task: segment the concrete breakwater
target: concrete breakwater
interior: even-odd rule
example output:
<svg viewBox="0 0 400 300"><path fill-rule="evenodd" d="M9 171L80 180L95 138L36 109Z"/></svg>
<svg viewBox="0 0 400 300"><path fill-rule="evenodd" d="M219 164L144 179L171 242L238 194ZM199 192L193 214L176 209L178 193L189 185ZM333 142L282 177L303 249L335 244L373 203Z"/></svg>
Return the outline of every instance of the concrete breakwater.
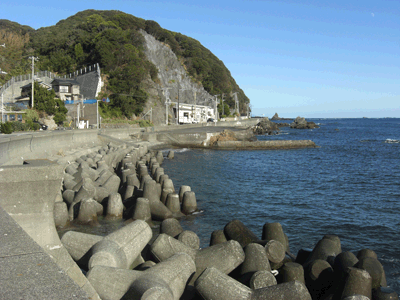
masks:
<svg viewBox="0 0 400 300"><path fill-rule="evenodd" d="M278 140L274 141L218 141L213 145L211 145L212 148L226 150L259 150L257 149L266 150L273 150L292 149L309 148L313 148L317 147L313 141L309 140Z"/></svg>
<svg viewBox="0 0 400 300"><path fill-rule="evenodd" d="M217 230L211 234L210 248L198 249L198 238L195 233L183 230L171 215L177 218L183 214L190 214L195 205L182 206L184 201L180 196L188 192L188 186L176 193L172 181L168 181L164 189L159 181L168 179L162 167L154 164L162 162L160 153L146 150L148 144L131 146L118 143L84 149L68 153L58 159L60 165L38 161L16 167L3 167L0 173L0 203L53 259L60 266L49 271L69 275L91 298L114 299L194 299L201 297L205 299L312 299L332 299L333 295L339 299L396 299L397 295L390 290L369 287L369 279L365 272L356 271L348 275L345 270L350 265L364 271L371 260L362 266L349 254L341 254L340 240L335 236L325 236L312 250L302 249L296 257L287 253L283 239L263 233L261 240L236 219L225 226L224 230ZM73 233L64 236L62 244L55 232L55 225L64 226L69 222L95 223L97 215L102 213L111 218L121 218L121 200L126 208L122 215L130 224L106 237ZM60 285L56 286L53 297L37 294L37 299L72 298L72 290L69 296L60 296ZM148 231L155 219L161 222L160 235L154 235ZM372 251L364 250L355 256L359 260L364 255L377 259ZM21 298L20 294L6 294L2 288L2 299ZM292 266L295 274L299 271L299 276L285 275L285 267ZM89 270L85 277L71 257L84 269ZM379 272L380 283L385 286L384 272ZM329 293L318 290L320 283ZM83 295L77 286L74 295ZM70 191L60 195L60 185L63 183L63 192ZM326 261L322 265L312 262L320 260ZM62 276L57 276L57 282L63 282ZM342 274L341 278L333 276L336 272ZM36 278L36 286L41 284L40 278ZM24 279L17 272L14 277ZM379 266L373 258L375 267L380 270ZM368 274L375 273L374 269L369 269ZM152 214L151 201L155 204ZM304 283L301 282L303 268ZM9 274L4 268L3 274ZM348 286L346 294L343 290Z"/></svg>
<svg viewBox="0 0 400 300"><path fill-rule="evenodd" d="M74 203L81 203L79 212L73 209L75 215L69 215L71 221L76 217L78 222L92 223L99 213L106 214L96 206L83 206L84 202L99 203L104 206L110 206L111 192L107 199L96 199L97 191L86 186L86 179L91 176L89 169L93 159L100 158L103 152L112 158L102 158L93 163L92 169L102 169L94 182L107 182L103 175L110 172L104 165L114 168L120 179L117 201L127 207L125 215L121 210L112 217L123 217L131 223L105 237L71 231L65 234L62 239L63 245L81 268L87 271L88 281L102 299L378 299L398 299L397 293L386 287L386 275L373 250L364 249L355 254L342 251L339 236L326 234L313 249L301 249L296 257L290 253L288 237L279 223L264 223L261 239L238 220L230 221L223 229L212 232L209 247L199 250L199 240L196 233L183 230L176 218L197 210L195 197L191 197L190 205L186 204L185 195L194 195L189 186L184 186L177 192L161 165L164 158L161 152L147 151L146 147L132 147L107 145L88 155L82 156L72 163L74 170L66 169L66 173L81 179L82 183L74 192L74 197L63 195L65 201L71 198L70 211ZM159 233L154 236L150 228L154 220L161 222ZM64 193L75 183L64 179ZM171 151L168 156L172 159L174 155Z"/></svg>

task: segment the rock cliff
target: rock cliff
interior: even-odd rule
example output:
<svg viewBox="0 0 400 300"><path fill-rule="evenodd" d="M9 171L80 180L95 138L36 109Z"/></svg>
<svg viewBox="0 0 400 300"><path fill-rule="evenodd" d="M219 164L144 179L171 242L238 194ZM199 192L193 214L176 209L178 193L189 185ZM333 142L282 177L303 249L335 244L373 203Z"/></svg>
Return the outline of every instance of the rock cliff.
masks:
<svg viewBox="0 0 400 300"><path fill-rule="evenodd" d="M158 41L151 35L142 30L140 31L145 39L145 52L147 59L157 67L158 71L158 82L154 82L149 79L146 82L147 86L146 89L150 96L146 104L144 111L146 112L153 108L153 123L158 124L165 124L165 109L166 93L168 93L170 101L190 104L197 105L206 105L215 108L215 101L212 100L212 96L204 90L203 86L199 83L195 82L188 76L183 64L178 59L168 45ZM174 103L168 107L168 114L171 116L170 121L172 123L176 122L173 111Z"/></svg>

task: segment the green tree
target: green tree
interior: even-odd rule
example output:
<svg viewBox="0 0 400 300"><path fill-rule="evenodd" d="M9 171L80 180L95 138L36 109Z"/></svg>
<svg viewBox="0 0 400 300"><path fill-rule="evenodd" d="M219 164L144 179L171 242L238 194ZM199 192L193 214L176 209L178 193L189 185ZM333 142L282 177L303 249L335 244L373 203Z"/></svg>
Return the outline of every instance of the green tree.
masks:
<svg viewBox="0 0 400 300"><path fill-rule="evenodd" d="M81 44L79 43L74 46L74 49L76 61L79 63L83 61L82 60L84 59L84 52Z"/></svg>
<svg viewBox="0 0 400 300"><path fill-rule="evenodd" d="M54 91L55 90L49 90L46 88L41 86L39 83L35 82L34 85L34 108L37 110L41 111L45 111L47 114L52 115L56 112L56 103L55 99L56 95ZM32 105L32 91L28 94L31 99L31 107Z"/></svg>
<svg viewBox="0 0 400 300"><path fill-rule="evenodd" d="M39 111L43 111L50 115L54 115L54 120L57 124L61 124L66 119L66 115L68 111L63 101L55 98L56 96L54 90L49 90L46 88L41 86L39 83L35 82L34 85L34 108ZM30 98L31 98L31 93L29 94Z"/></svg>

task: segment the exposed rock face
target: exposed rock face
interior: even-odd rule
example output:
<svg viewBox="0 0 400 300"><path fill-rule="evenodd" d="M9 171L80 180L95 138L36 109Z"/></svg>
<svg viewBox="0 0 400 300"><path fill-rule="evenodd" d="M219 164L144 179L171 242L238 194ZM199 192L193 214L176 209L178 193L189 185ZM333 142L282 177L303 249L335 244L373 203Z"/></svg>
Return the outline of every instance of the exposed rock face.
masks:
<svg viewBox="0 0 400 300"><path fill-rule="evenodd" d="M273 135L278 134L276 133L280 130L277 124L269 120L269 118L264 118L254 127L253 128L253 132L256 134L263 135L261 134Z"/></svg>
<svg viewBox="0 0 400 300"><path fill-rule="evenodd" d="M166 109L165 104L166 97L161 88L168 88L169 97L171 101L183 103L210 106L214 108L215 104L210 94L206 92L201 84L192 82L183 65L178 59L171 49L165 44L158 41L151 35L142 30L141 33L145 39L145 52L148 60L152 62L158 69L158 78L159 82L155 83L149 78L147 82L148 86L147 90L150 95L145 107L144 112L149 111L151 107L153 110L153 124L165 124ZM168 114L173 118L170 118L170 123L175 123L175 119L173 111L175 102L168 108Z"/></svg>
<svg viewBox="0 0 400 300"><path fill-rule="evenodd" d="M298 117L290 124L290 128L299 129L311 129L318 128L320 127L313 122L308 122L304 119L306 118Z"/></svg>

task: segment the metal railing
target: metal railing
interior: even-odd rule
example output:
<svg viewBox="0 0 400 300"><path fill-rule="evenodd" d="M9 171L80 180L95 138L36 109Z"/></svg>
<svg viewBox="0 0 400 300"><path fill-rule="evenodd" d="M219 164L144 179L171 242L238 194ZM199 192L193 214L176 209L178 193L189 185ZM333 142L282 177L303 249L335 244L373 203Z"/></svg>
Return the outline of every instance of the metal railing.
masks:
<svg viewBox="0 0 400 300"><path fill-rule="evenodd" d="M83 75L87 73L99 70L100 68L98 63L96 63L96 64L85 67L78 70L72 73L65 75L60 76L52 72L48 71L39 71L34 74L34 78L47 78L51 79L62 78L74 78L78 76ZM5 92L6 89L10 87L15 83L21 81L32 80L32 75L31 73L29 74L19 75L13 77L1 87L0 92L0 94Z"/></svg>

